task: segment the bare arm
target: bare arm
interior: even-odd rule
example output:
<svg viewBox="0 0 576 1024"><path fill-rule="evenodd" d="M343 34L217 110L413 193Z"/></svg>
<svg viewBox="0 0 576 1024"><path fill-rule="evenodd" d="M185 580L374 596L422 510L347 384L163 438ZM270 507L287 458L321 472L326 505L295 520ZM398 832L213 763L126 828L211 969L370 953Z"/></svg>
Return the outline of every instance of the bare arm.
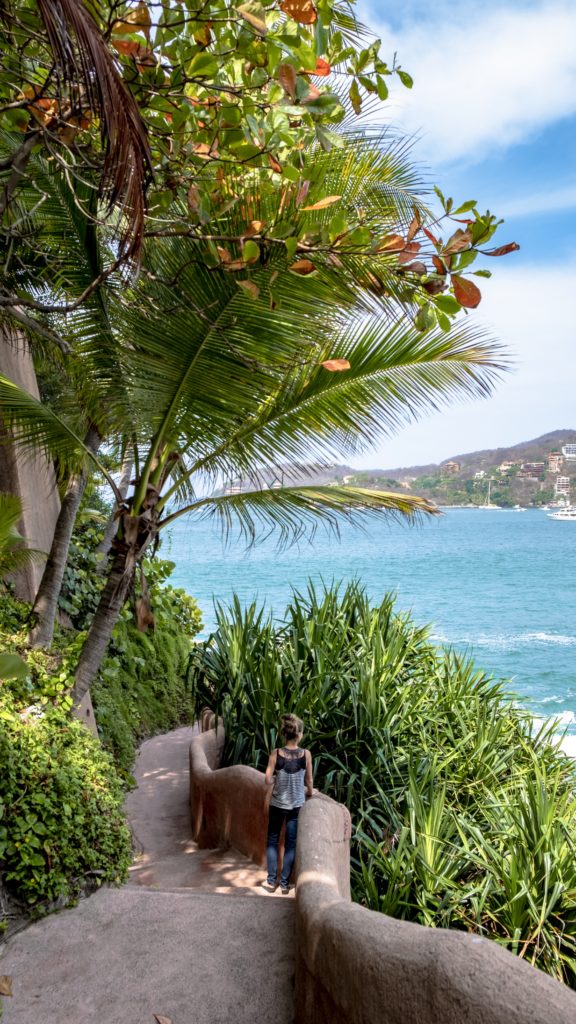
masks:
<svg viewBox="0 0 576 1024"><path fill-rule="evenodd" d="M265 773L265 783L268 785L273 785L275 780L274 779L274 775L276 764L277 755L277 751L275 748L270 755L267 767Z"/></svg>
<svg viewBox="0 0 576 1024"><path fill-rule="evenodd" d="M306 749L306 764L305 783L306 793L309 798L313 795L313 778L312 759L310 751Z"/></svg>

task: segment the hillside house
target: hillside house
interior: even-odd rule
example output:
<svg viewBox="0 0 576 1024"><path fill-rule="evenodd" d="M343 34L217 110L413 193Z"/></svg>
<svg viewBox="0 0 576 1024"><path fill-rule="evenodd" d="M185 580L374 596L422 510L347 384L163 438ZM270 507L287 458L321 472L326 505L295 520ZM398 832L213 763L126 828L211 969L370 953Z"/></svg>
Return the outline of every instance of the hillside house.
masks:
<svg viewBox="0 0 576 1024"><path fill-rule="evenodd" d="M558 476L555 482L554 489L555 497L564 497L569 498L570 494L570 486L571 482L570 477L564 476Z"/></svg>
<svg viewBox="0 0 576 1024"><path fill-rule="evenodd" d="M460 471L460 463L451 460L441 465L440 470L442 476L452 476L458 474Z"/></svg>
<svg viewBox="0 0 576 1024"><path fill-rule="evenodd" d="M518 473L518 477L524 479L539 480L544 473L545 469L545 463L543 462L530 462L522 463L520 471Z"/></svg>
<svg viewBox="0 0 576 1024"><path fill-rule="evenodd" d="M576 443L568 443L562 446L562 453L564 457L567 461L576 461Z"/></svg>
<svg viewBox="0 0 576 1024"><path fill-rule="evenodd" d="M550 452L547 457L547 464L548 472L551 473L556 474L560 472L562 468L564 459L561 452Z"/></svg>

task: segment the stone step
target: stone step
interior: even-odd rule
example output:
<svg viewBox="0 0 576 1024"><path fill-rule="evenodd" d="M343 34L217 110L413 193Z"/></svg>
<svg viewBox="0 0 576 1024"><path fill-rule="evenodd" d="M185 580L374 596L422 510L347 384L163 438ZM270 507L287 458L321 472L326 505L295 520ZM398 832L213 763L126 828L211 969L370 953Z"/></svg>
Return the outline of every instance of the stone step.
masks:
<svg viewBox="0 0 576 1024"><path fill-rule="evenodd" d="M271 898L256 901L250 896L222 899L221 895L188 891L163 892L127 885L119 890L103 889L71 910L42 919L9 941L0 960L0 974L12 975L13 998L5 998L4 1024L155 1024L154 1015L164 1016L174 1024L268 1024L273 1019L293 1020L294 901Z"/></svg>

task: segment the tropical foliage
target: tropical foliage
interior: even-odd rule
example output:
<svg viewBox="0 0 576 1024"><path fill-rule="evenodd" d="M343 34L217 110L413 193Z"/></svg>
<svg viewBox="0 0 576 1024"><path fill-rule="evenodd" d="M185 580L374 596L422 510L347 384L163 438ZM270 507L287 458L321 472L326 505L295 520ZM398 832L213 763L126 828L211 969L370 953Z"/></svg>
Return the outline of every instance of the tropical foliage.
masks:
<svg viewBox="0 0 576 1024"><path fill-rule="evenodd" d="M353 583L342 591L332 588L295 595L279 625L254 606L219 607L215 634L193 653L190 669L198 713L206 704L224 716L227 732L226 762L265 766L269 751L276 745L279 714L290 710L306 721L306 744L313 752L316 786L349 806L354 821L353 880L355 898L372 909L430 926L470 929L490 938L554 976L576 987L576 805L574 765L555 748L550 726L535 734L533 720L499 684L454 652L438 649L430 642L427 631L395 611L391 596L373 608L361 588Z"/></svg>
<svg viewBox="0 0 576 1024"><path fill-rule="evenodd" d="M122 814L123 791L130 782L136 745L145 737L191 721L192 709L185 670L195 634L202 625L196 603L187 595L166 585L173 564L159 559L147 571L155 606L155 630L149 636L138 632L127 609L121 617L94 688L100 742L81 723L70 720L70 688L83 636L81 629L91 617L104 581L97 574L98 559L94 552L101 533L85 513L73 539L60 604L68 619L68 629L57 627L51 651L30 650L27 641L30 607L4 592L0 612L0 755L2 767L0 782L0 891L14 914L39 914L75 899L77 895L106 882L122 882L131 859L130 835ZM22 671L6 673L3 660L16 658Z"/></svg>
<svg viewBox="0 0 576 1024"><path fill-rule="evenodd" d="M423 331L408 313L413 290L403 291L413 273L409 267L399 276L397 253L376 253L370 260L343 249L336 263L330 250L300 274L285 251L251 239L254 255L245 241L220 252L215 267L196 260L196 246L188 237L155 239L146 246L139 282L130 290L109 290L102 310L76 314L66 326L86 335L77 347L66 401L59 394L58 415L45 403L40 405L6 379L0 379L0 401L5 419L15 428L20 445L41 446L62 465L77 466L89 456L112 487L118 504L118 531L106 587L78 667L76 693L79 699L94 677L118 613L132 585L134 570L163 527L185 511L218 516L225 527L236 518L250 539L258 528L278 527L287 539L320 516L331 523L360 511L411 514L433 510L430 505L410 495L349 488L286 488L265 492L257 477L264 467L351 455L420 413L458 396L486 394L500 366L499 347L468 325L444 321ZM337 179L348 209L362 207L367 235L380 237L418 203L418 181L402 149L393 139L352 137L349 149L317 157L325 177ZM98 430L131 450L135 490L126 501L101 463L81 440L97 413L89 415L91 394L106 412L97 419ZM245 493L206 498L202 495L242 475L254 481ZM334 231L330 213L323 209L301 215L321 232ZM276 221L278 206L263 196L257 209L260 223ZM231 209L225 227L237 237L243 223ZM239 260L249 276L238 281L234 266ZM142 593L143 613L148 614L146 593Z"/></svg>

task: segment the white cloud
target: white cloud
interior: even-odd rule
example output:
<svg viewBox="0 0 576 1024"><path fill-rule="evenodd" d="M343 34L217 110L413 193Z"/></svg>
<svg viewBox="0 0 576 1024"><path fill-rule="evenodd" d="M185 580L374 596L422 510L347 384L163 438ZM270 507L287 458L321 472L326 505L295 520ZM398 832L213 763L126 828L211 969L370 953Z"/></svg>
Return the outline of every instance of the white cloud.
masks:
<svg viewBox="0 0 576 1024"><path fill-rule="evenodd" d="M446 11L431 4L417 20L405 21L400 29L392 29L373 9L365 18L382 39L385 59L396 50L402 65L413 74L416 82L412 91L394 87L387 111L403 128L421 135L424 154L433 165L458 159L477 160L493 154L495 148L502 149L526 140L549 123L576 114L576 5L555 0L543 0L529 7L513 2L495 9L479 4L456 15L457 7L446 17Z"/></svg>
<svg viewBox="0 0 576 1024"><path fill-rule="evenodd" d="M520 196L511 200L500 200L494 204L505 218L554 212L576 208L576 184L548 192L540 192L530 195Z"/></svg>
<svg viewBox="0 0 576 1024"><path fill-rule="evenodd" d="M576 276L576 262L558 267L532 265L513 268L498 265L494 278L481 282L483 301L474 316L505 344L514 359L513 367L489 399L455 405L401 431L396 438L380 445L377 451L354 461L359 466L388 468L436 462L471 451L519 443L556 429L576 428L574 337L574 325L569 306Z"/></svg>

